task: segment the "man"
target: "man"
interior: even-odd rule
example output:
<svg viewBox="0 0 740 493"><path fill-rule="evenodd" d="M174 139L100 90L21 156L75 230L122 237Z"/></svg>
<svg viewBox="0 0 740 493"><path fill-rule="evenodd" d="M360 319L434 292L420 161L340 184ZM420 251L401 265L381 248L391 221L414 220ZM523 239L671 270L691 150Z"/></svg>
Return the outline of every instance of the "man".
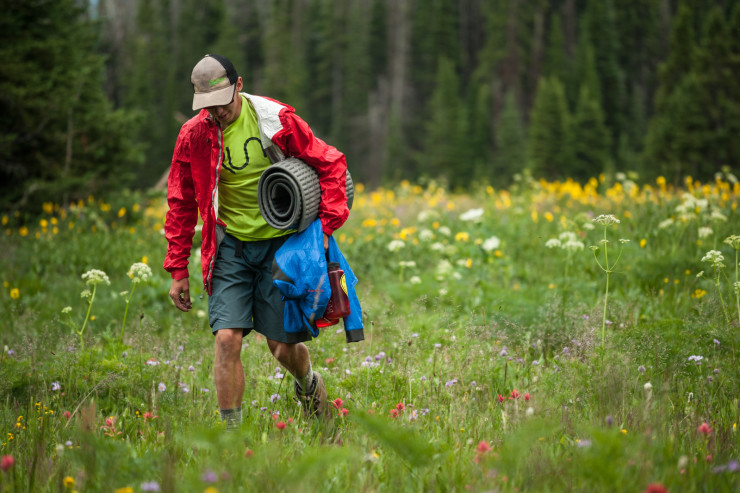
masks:
<svg viewBox="0 0 740 493"><path fill-rule="evenodd" d="M271 99L242 93L243 81L228 58L207 54L194 67L190 78L194 88L193 110L201 111L182 126L176 143L168 181L168 210L165 227L168 248L164 266L173 278L169 294L177 308L187 312L191 307L187 266L198 212L203 221L201 259L204 288L209 295L209 323L215 337L214 380L222 419L230 430L241 423L241 405L244 389L244 372L240 357L242 338L254 329L265 337L271 354L295 377L295 390L306 416L329 416L326 391L322 377L312 369L307 348L302 342L311 338L308 333L287 335L283 327L283 303L279 292L272 284L272 264L275 253L291 233L272 228L263 219L258 207L257 186L260 175L271 164L287 156L295 156L317 169L322 193L319 215L324 235L324 247L328 248L329 236L344 223L349 213L346 200L346 161L343 154L314 136L307 124L295 114L293 108Z"/></svg>

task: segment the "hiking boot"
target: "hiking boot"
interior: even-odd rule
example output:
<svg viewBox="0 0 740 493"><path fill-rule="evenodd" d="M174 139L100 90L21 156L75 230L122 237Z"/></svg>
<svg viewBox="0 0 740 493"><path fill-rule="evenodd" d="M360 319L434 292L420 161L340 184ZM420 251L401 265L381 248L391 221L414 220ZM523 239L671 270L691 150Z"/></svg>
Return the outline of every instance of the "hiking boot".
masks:
<svg viewBox="0 0 740 493"><path fill-rule="evenodd" d="M304 394L300 391L296 381L295 387L296 395L302 407L305 418L311 418L315 416L324 419L330 419L331 415L327 400L327 393L323 379L319 373L314 371L314 376L311 384Z"/></svg>

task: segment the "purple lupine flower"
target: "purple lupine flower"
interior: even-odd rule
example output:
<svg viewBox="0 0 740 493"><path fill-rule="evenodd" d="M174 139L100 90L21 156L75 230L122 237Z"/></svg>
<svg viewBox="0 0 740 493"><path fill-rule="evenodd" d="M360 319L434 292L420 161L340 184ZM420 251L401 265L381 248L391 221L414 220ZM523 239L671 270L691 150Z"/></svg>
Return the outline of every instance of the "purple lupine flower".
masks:
<svg viewBox="0 0 740 493"><path fill-rule="evenodd" d="M212 483L217 482L218 478L217 474L213 471L212 470L208 470L203 473L201 477L201 480L206 483Z"/></svg>

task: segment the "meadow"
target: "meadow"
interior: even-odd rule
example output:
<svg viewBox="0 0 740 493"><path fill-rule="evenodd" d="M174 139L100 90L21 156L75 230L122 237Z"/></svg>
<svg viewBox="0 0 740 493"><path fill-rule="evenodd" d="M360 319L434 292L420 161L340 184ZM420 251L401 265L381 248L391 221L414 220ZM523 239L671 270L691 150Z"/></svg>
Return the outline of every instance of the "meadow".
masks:
<svg viewBox="0 0 740 493"><path fill-rule="evenodd" d="M706 184L687 177L677 186L663 180L638 185L630 176L594 177L586 183L537 181L524 176L506 191L484 185L466 194L452 193L436 182L402 183L391 189L366 190L359 184L349 221L334 235L358 278L367 340L347 345L341 325L329 328L309 344L314 368L324 375L335 418L329 423L305 420L292 398L292 381L269 354L265 340L252 334L243 341L247 388L243 404L244 422L236 434L222 431L212 380L213 346L200 274L198 232L190 266L193 310L185 315L174 308L168 296L170 277L161 267L167 245L162 231L167 202L160 192L126 192L113 197L91 197L67 207L45 202L31 224L16 215L2 215L0 317L0 492L30 491L187 492L276 491L615 491L737 491L740 483L739 395L740 375L740 278L738 274L740 183L727 170Z"/></svg>

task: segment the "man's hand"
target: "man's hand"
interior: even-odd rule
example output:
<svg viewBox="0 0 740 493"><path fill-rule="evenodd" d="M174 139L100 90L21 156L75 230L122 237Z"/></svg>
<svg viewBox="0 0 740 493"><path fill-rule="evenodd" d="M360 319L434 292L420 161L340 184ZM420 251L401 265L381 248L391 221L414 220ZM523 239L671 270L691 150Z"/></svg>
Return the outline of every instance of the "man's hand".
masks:
<svg viewBox="0 0 740 493"><path fill-rule="evenodd" d="M178 309L187 313L192 306L189 293L189 281L187 277L186 278L172 281L171 288L169 292L169 295Z"/></svg>
<svg viewBox="0 0 740 493"><path fill-rule="evenodd" d="M325 251L327 251L329 246L329 237L325 232L323 235L324 243L324 247Z"/></svg>

